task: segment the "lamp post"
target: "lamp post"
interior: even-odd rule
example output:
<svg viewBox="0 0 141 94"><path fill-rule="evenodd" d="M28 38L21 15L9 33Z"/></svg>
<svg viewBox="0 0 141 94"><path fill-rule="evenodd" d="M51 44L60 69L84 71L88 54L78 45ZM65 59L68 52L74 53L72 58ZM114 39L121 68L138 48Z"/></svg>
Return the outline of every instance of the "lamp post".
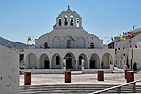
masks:
<svg viewBox="0 0 141 94"><path fill-rule="evenodd" d="M129 44L130 42L131 54L131 68L132 70L133 58L133 48L131 44L131 39L130 37Z"/></svg>

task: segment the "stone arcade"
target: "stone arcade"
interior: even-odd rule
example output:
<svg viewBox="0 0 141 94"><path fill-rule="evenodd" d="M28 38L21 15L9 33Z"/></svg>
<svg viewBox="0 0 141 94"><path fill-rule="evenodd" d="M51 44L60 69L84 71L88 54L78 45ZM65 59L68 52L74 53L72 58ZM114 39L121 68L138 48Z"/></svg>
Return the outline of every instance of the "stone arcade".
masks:
<svg viewBox="0 0 141 94"><path fill-rule="evenodd" d="M82 24L82 18L76 12L71 10L69 6L68 5L68 9L66 11L62 11L56 19L56 23L53 27L52 31L41 36L37 39L35 41L35 47L33 48L29 48L24 50L24 56L25 68L28 69L40 69L37 71L49 73L50 71L51 73L58 72L64 72L64 67L65 69L76 70L82 70L84 74L85 73L93 72L98 70L101 69L105 71L110 72L113 70L111 66L113 65L114 61L114 49L103 48L103 40L100 40L96 35L92 34L90 34L83 29Z"/></svg>

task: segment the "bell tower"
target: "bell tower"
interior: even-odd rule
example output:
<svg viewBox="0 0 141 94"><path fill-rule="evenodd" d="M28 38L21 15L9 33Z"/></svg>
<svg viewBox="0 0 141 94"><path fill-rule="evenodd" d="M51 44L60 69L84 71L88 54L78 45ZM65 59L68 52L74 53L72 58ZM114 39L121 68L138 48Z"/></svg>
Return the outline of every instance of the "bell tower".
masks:
<svg viewBox="0 0 141 94"><path fill-rule="evenodd" d="M56 23L54 27L55 29L58 28L82 28L82 18L78 15L80 14L78 14L74 11L71 10L69 5L68 4L68 9L66 11L62 11L56 19Z"/></svg>

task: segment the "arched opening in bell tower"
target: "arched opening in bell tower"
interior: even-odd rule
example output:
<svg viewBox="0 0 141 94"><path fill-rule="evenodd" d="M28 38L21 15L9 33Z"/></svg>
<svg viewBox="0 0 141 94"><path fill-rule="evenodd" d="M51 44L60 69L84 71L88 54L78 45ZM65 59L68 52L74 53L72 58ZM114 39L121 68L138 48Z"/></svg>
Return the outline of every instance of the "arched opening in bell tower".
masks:
<svg viewBox="0 0 141 94"><path fill-rule="evenodd" d="M73 26L74 24L74 18L72 14L70 17L70 26Z"/></svg>
<svg viewBox="0 0 141 94"><path fill-rule="evenodd" d="M59 26L61 26L61 22L62 24L61 19L61 18L59 18Z"/></svg>
<svg viewBox="0 0 141 94"><path fill-rule="evenodd" d="M64 25L67 26L68 22L68 17L69 16L65 15L64 20Z"/></svg>
<svg viewBox="0 0 141 94"><path fill-rule="evenodd" d="M79 18L76 18L76 27L79 27Z"/></svg>

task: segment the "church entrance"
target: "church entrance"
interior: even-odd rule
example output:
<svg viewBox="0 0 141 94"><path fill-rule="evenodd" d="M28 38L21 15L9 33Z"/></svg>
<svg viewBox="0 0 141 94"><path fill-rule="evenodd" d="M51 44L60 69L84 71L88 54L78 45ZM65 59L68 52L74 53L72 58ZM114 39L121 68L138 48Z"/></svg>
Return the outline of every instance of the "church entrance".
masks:
<svg viewBox="0 0 141 94"><path fill-rule="evenodd" d="M66 61L66 69L75 69L76 67L75 62L75 58L73 54L71 53L67 53L64 58Z"/></svg>
<svg viewBox="0 0 141 94"><path fill-rule="evenodd" d="M100 63L99 56L95 53L91 55L90 60L90 69L99 69L100 67Z"/></svg>
<svg viewBox="0 0 141 94"><path fill-rule="evenodd" d="M44 69L49 69L49 60L44 60Z"/></svg>
<svg viewBox="0 0 141 94"><path fill-rule="evenodd" d="M49 61L50 63L49 58L47 54L42 54L40 57L40 66L39 64L41 70L42 69L49 69L50 67Z"/></svg>
<svg viewBox="0 0 141 94"><path fill-rule="evenodd" d="M66 68L68 69L72 69L72 58L68 58L66 61Z"/></svg>
<svg viewBox="0 0 141 94"><path fill-rule="evenodd" d="M95 60L90 60L90 69L94 69L95 67Z"/></svg>

